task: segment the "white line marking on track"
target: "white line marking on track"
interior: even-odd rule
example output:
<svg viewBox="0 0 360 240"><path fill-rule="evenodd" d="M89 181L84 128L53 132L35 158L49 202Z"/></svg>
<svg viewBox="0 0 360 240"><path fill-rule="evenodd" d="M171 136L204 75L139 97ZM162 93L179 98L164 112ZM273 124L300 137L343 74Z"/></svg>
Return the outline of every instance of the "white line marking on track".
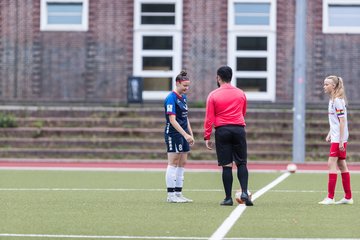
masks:
<svg viewBox="0 0 360 240"><path fill-rule="evenodd" d="M219 240L223 239L235 223L240 217L244 211L245 211L246 207L245 205L238 205L229 216L213 234L209 239L210 240ZM253 194L252 199L254 201L259 197L281 182L289 176L291 175L288 172L283 174L273 181L255 193Z"/></svg>

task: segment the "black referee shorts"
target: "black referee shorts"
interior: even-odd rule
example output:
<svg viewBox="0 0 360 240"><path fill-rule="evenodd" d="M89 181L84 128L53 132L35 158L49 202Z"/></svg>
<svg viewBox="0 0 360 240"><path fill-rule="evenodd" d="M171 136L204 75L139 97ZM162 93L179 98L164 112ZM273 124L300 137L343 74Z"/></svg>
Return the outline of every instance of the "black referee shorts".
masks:
<svg viewBox="0 0 360 240"><path fill-rule="evenodd" d="M243 164L247 162L247 149L246 136L245 127L238 125L225 125L216 128L215 133L215 138L216 150L218 161L218 166L228 165L234 161L236 165Z"/></svg>

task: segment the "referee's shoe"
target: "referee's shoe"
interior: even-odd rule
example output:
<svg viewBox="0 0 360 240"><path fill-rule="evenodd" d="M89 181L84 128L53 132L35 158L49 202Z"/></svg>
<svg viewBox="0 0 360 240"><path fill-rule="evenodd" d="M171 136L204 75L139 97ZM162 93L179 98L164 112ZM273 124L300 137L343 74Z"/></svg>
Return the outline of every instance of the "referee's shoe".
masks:
<svg viewBox="0 0 360 240"><path fill-rule="evenodd" d="M242 200L244 201L246 206L253 206L253 203L250 198L248 194L244 192L242 192L241 196L241 200Z"/></svg>
<svg viewBox="0 0 360 240"><path fill-rule="evenodd" d="M233 201L232 198L227 199L225 198L221 203L220 201L220 205L225 206L232 206L233 205Z"/></svg>

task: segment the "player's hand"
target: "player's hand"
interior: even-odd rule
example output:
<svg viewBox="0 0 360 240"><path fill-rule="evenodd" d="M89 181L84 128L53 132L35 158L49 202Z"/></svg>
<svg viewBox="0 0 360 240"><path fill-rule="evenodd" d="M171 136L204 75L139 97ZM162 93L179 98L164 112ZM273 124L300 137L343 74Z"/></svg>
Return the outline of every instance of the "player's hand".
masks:
<svg viewBox="0 0 360 240"><path fill-rule="evenodd" d="M340 141L339 146L339 150L341 151L345 151L344 142Z"/></svg>
<svg viewBox="0 0 360 240"><path fill-rule="evenodd" d="M212 150L213 143L209 140L205 140L205 144L207 148L207 149Z"/></svg>
<svg viewBox="0 0 360 240"><path fill-rule="evenodd" d="M188 145L192 145L190 146L194 145L195 142L193 136L192 136L188 134L185 139L186 139L186 141L190 144Z"/></svg>
<svg viewBox="0 0 360 240"><path fill-rule="evenodd" d="M326 140L325 138L326 142L331 142L331 136L329 135L327 135Z"/></svg>

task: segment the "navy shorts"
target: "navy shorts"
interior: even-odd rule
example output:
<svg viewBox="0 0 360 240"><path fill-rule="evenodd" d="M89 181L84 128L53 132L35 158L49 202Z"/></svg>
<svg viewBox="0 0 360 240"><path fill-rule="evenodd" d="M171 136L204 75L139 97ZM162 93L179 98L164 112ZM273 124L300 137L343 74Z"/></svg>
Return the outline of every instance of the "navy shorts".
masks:
<svg viewBox="0 0 360 240"><path fill-rule="evenodd" d="M165 141L167 148L167 152L181 153L190 151L190 147L189 144L184 137L180 134L165 134Z"/></svg>
<svg viewBox="0 0 360 240"><path fill-rule="evenodd" d="M218 161L218 166L228 165L234 161L237 165L242 164L246 164L247 160L247 147L245 127L238 125L225 125L216 128L215 133L215 140L216 150Z"/></svg>

